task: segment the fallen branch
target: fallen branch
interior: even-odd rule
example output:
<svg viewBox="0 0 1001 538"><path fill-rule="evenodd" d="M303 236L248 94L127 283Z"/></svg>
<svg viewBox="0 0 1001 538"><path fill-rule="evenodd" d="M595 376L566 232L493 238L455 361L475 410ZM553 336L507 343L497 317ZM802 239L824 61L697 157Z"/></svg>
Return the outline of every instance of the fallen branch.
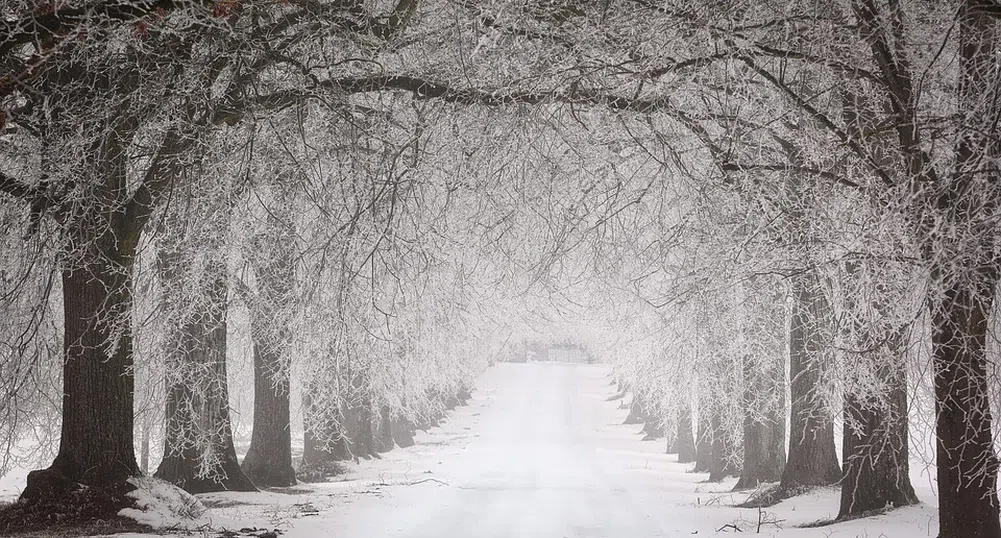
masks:
<svg viewBox="0 0 1001 538"><path fill-rule="evenodd" d="M399 485L410 486L417 485L428 482L432 482L448 487L449 484L441 480L434 478L427 478L419 480L413 481L400 483Z"/></svg>

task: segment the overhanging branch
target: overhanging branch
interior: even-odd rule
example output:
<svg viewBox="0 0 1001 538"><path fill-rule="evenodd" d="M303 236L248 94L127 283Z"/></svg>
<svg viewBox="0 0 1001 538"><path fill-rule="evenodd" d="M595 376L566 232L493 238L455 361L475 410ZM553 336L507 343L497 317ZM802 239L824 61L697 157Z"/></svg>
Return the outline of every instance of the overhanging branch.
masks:
<svg viewBox="0 0 1001 538"><path fill-rule="evenodd" d="M32 202L44 196L44 191L38 188L26 184L22 181L4 172L0 171L0 192L27 202Z"/></svg>
<svg viewBox="0 0 1001 538"><path fill-rule="evenodd" d="M742 56L740 59L763 78L792 100L795 105L833 134L859 157L876 176L888 186L893 186L894 182L878 163L874 160L872 155L867 152L842 129L822 112L808 102L801 96L767 70L761 67L750 57Z"/></svg>
<svg viewBox="0 0 1001 538"><path fill-rule="evenodd" d="M167 12L185 4L200 3L211 6L211 2L203 0L138 0L132 1L111 0L79 7L58 8L50 12L34 14L27 14L15 20L0 21L0 40L0 57L8 54L15 49L26 44L41 42L48 42L55 38L66 34L81 24L88 23L98 20L113 22L129 22L162 10Z"/></svg>
<svg viewBox="0 0 1001 538"><path fill-rule="evenodd" d="M721 169L725 171L739 172L760 171L776 171L798 173L816 176L857 189L861 189L861 185L831 172L810 167L795 166L789 165L777 164L741 163L727 162L720 165Z"/></svg>

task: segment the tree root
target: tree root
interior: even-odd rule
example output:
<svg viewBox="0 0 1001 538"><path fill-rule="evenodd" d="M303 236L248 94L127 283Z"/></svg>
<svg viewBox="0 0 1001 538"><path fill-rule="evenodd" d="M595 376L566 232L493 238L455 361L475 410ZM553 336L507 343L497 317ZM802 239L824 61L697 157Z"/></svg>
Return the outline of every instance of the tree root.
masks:
<svg viewBox="0 0 1001 538"><path fill-rule="evenodd" d="M94 529L96 533L106 533L147 531L149 527L117 514L121 509L135 506L134 500L126 495L136 487L126 482L105 487L89 486L70 481L57 471L47 469L33 472L30 477L31 487L25 489L29 492L16 502L0 508L0 536L43 530L57 535L60 530Z"/></svg>

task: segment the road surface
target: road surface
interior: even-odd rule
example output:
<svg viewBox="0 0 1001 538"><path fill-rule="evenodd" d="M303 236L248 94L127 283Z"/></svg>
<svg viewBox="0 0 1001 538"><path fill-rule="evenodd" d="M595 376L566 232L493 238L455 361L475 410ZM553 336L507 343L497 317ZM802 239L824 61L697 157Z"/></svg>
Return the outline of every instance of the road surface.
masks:
<svg viewBox="0 0 1001 538"><path fill-rule="evenodd" d="M672 482L679 495L673 496L662 441L638 444L637 426L620 426L625 411L606 399L613 391L605 367L552 363L500 364L487 373L469 405L442 427L453 434L438 447L437 457L412 467L412 473L387 470L387 487L369 489L370 495L350 504L337 519L336 535L343 538L506 537L553 537L557 538L686 536L698 530L706 511L693 504L695 477ZM327 526L323 516L314 522L299 519L288 536L314 536Z"/></svg>

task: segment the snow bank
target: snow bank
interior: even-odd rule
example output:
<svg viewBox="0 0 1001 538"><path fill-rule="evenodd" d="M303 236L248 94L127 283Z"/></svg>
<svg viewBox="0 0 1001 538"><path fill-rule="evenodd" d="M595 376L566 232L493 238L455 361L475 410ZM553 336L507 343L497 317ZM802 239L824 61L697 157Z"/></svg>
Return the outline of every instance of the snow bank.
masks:
<svg viewBox="0 0 1001 538"><path fill-rule="evenodd" d="M133 477L128 481L138 489L127 494L135 500L136 508L126 508L119 511L120 515L157 529L179 529L190 530L208 527L210 522L204 517L206 509L197 498L174 485L162 480L150 477Z"/></svg>

